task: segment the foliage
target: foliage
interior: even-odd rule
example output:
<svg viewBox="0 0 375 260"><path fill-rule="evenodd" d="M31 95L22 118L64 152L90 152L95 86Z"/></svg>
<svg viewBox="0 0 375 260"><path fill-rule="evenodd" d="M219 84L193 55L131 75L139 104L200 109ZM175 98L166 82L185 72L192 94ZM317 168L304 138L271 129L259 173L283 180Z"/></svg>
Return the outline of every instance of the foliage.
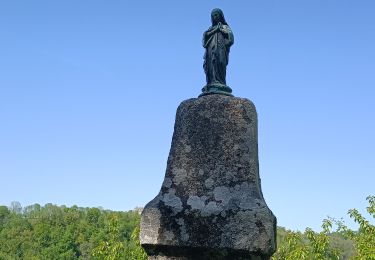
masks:
<svg viewBox="0 0 375 260"><path fill-rule="evenodd" d="M97 258L99 259L112 260L118 259L122 259L124 258L125 248L124 242L122 241L121 236L119 231L118 218L115 214L112 214L109 219L108 233L109 235L108 240L104 241L101 241L98 246L93 249L93 251L92 255Z"/></svg>
<svg viewBox="0 0 375 260"><path fill-rule="evenodd" d="M19 202L12 202L11 207L0 206L0 260L28 259L32 260L43 259L79 259L112 260L121 259L146 260L147 256L140 245L139 237L140 227L139 229L140 217L138 211L118 212L110 211L97 208L83 208L75 206L70 207L47 204L43 206L36 204L22 208ZM287 230L278 226L277 235L278 250L271 259L276 260L293 260L297 259L328 260L338 259L375 260L375 226L356 209L351 209L347 214L360 226L356 232L348 228L343 221L329 218L323 221L322 231L318 233L309 228L302 232ZM367 212L375 219L375 196L369 196Z"/></svg>
<svg viewBox="0 0 375 260"><path fill-rule="evenodd" d="M359 225L358 231L353 231L348 228L343 221L338 221L332 220L338 225L337 231L347 238L353 240L356 252L354 259L362 260L375 260L375 226L368 221L357 209L352 209L348 211L349 216ZM371 217L375 218L375 196L368 196L367 199L369 205L366 209Z"/></svg>
<svg viewBox="0 0 375 260"><path fill-rule="evenodd" d="M147 259L143 250L140 246L139 239L139 224L140 218L139 213L135 211L121 212L116 212L104 210L97 208L83 208L75 206L70 207L47 204L43 206L36 204L22 208L18 202L12 202L11 207L0 206L0 260L17 259L109 259L133 259L140 260Z"/></svg>
<svg viewBox="0 0 375 260"><path fill-rule="evenodd" d="M355 209L348 210L349 216L360 226L356 232L348 228L343 221L338 221L331 218L324 220L322 226L322 232L316 233L308 227L304 233L287 230L283 228L278 228L278 247L277 251L271 259L276 260L313 259L311 260L345 259L368 260L375 260L375 226ZM369 196L367 199L369 203L366 211L375 219L375 196ZM333 233L334 224L337 227Z"/></svg>
<svg viewBox="0 0 375 260"><path fill-rule="evenodd" d="M117 214L112 214L109 219L109 224L108 228L109 234L109 239L106 241L101 241L98 246L93 249L92 256L96 259L110 260L123 259L142 260L146 260L147 256L145 252L140 245L139 236L139 232L140 230L138 221L131 234L130 239L126 244L122 239L119 227L119 220Z"/></svg>
<svg viewBox="0 0 375 260"><path fill-rule="evenodd" d="M330 245L330 239L328 234L331 226L330 222L324 220L322 227L323 231L319 233L315 233L312 229L306 227L305 233L290 231L286 231L286 234L283 240L279 242L280 244L276 253L272 258L274 260L290 260L301 259L299 260L310 259L322 260L329 259L339 259L339 252L337 248L332 248Z"/></svg>

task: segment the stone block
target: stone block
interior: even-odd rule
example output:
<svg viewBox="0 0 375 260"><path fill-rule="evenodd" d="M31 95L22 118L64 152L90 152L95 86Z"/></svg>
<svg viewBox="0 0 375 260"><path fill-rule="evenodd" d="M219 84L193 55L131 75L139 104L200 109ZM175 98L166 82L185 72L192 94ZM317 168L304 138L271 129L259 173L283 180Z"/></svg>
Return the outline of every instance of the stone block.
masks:
<svg viewBox="0 0 375 260"><path fill-rule="evenodd" d="M257 115L255 107L249 99L214 94L187 100L181 103L177 110L174 132L164 180L159 194L145 206L142 215L140 240L150 259L267 259L276 251L276 218L267 206L262 194L259 173L257 123Z"/></svg>

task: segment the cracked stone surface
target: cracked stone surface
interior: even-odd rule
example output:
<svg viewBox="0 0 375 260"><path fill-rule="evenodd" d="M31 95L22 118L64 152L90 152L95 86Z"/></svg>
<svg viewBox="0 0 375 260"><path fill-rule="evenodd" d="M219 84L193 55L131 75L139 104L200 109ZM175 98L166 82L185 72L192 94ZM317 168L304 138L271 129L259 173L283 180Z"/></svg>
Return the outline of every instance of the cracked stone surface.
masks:
<svg viewBox="0 0 375 260"><path fill-rule="evenodd" d="M145 206L142 215L140 240L150 259L238 259L269 259L276 249L276 218L267 206L262 194L259 174L258 155L257 116L255 107L251 100L221 95L208 95L183 101L177 110L174 132L164 180L159 194Z"/></svg>

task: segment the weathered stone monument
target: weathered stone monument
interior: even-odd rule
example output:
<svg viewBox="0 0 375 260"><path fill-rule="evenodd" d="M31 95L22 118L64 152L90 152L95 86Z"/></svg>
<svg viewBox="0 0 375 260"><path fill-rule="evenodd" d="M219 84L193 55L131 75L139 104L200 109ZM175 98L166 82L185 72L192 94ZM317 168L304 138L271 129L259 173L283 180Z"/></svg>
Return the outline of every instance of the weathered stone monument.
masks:
<svg viewBox="0 0 375 260"><path fill-rule="evenodd" d="M183 101L177 110L174 132L164 180L159 194L146 205L142 213L140 240L150 259L184 259L188 260L205 259L269 259L276 249L276 218L266 204L261 189L258 159L257 112L251 100L231 96L232 91L226 84L226 69L230 47L233 43L233 35L220 9L214 9L211 14L212 26L204 33L203 44L206 50L204 65L207 83L199 97Z"/></svg>

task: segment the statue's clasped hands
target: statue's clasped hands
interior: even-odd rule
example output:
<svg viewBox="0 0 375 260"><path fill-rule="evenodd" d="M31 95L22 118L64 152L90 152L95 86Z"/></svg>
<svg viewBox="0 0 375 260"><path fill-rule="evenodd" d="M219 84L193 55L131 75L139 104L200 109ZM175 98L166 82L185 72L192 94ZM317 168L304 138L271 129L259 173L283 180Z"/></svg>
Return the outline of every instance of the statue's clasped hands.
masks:
<svg viewBox="0 0 375 260"><path fill-rule="evenodd" d="M223 32L223 30L222 23L219 22L218 24L211 29L210 34L218 32Z"/></svg>
<svg viewBox="0 0 375 260"><path fill-rule="evenodd" d="M223 31L222 24L223 23L219 22L214 30L216 31L214 32L220 32L218 31L223 32L222 29Z"/></svg>

